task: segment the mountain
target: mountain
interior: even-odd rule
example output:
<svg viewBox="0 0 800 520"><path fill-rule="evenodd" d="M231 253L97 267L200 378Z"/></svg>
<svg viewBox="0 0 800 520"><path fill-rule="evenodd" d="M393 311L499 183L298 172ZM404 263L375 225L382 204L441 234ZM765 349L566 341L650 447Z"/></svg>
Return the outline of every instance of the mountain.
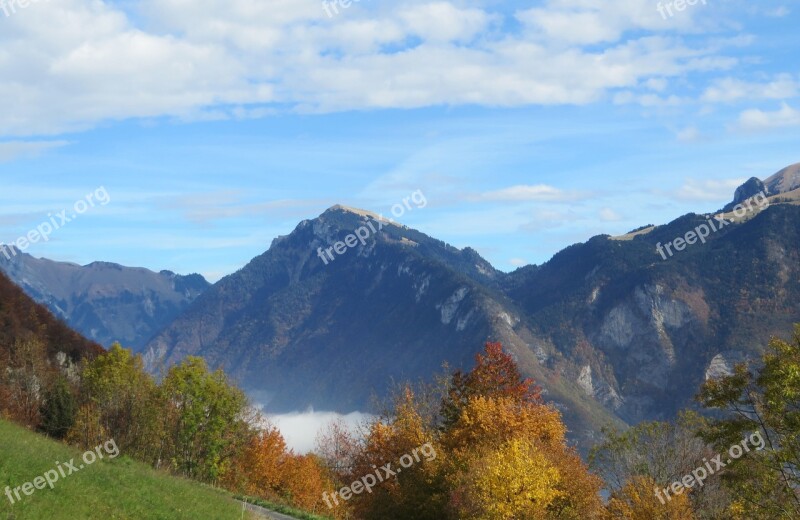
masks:
<svg viewBox="0 0 800 520"><path fill-rule="evenodd" d="M765 185L767 186L770 195L774 195L791 192L800 189L800 163L796 163L781 170L772 176L765 180Z"/></svg>
<svg viewBox="0 0 800 520"><path fill-rule="evenodd" d="M67 357L74 363L86 358L91 358L103 352L103 348L96 343L86 339L53 316L46 307L35 302L28 296L6 276L0 272L0 362L3 366L3 376L6 375L5 357L16 340L35 339L40 340L49 359L54 360L61 354ZM4 378L0 377L0 385ZM67 362L65 357L61 362Z"/></svg>
<svg viewBox="0 0 800 520"><path fill-rule="evenodd" d="M177 316L200 294L211 285L200 275L179 276L169 271L153 272L143 268L133 268L105 262L96 262L83 266L72 263L36 258L11 246L0 250L0 269L36 301L45 305L56 315L85 336L106 346L118 341L128 347L140 350L153 335Z"/></svg>
<svg viewBox="0 0 800 520"><path fill-rule="evenodd" d="M189 355L203 355L212 366L224 367L251 395L274 411L291 411L313 406L319 409L347 411L368 409L374 396L382 394L395 382L431 377L447 361L455 367L469 367L485 341L501 341L537 381L554 380L547 388L550 398L563 405L573 423L586 432L597 420L614 421L592 398L582 394L577 384L558 380L558 374L544 363L557 356L549 344L531 333L522 310L499 290L504 276L472 249L459 250L410 228L380 220L377 215L337 205L315 219L301 222L290 235L276 239L267 252L252 260L245 268L219 281L147 345L146 361L154 372ZM327 256L324 250L358 231L363 236L368 229L369 238Z"/></svg>
<svg viewBox="0 0 800 520"><path fill-rule="evenodd" d="M736 189L733 201L725 206L723 209L724 212L728 212L733 211L736 206L756 196L761 193L769 194L769 189L765 183L765 182L755 177L751 178L738 188Z"/></svg>
<svg viewBox="0 0 800 520"><path fill-rule="evenodd" d="M770 335L786 335L800 318L800 206L773 205L750 220L721 229L704 244L698 243L666 260L654 252L658 244L672 240L708 221L701 215L689 215L628 240L599 237L561 252L544 266L524 268L512 273L505 282L508 295L522 306L535 333L547 337L568 361L561 372L564 378L580 382L585 390L627 423L670 417L681 408L688 406L702 381L711 374L728 371L735 362L757 355Z"/></svg>
<svg viewBox="0 0 800 520"><path fill-rule="evenodd" d="M662 226L646 226L621 237L599 236L567 248L542 266L526 266L508 274L497 271L472 249L459 250L415 230L384 221L365 211L336 205L315 219L301 222L290 235L276 239L265 253L210 288L147 345L146 360L154 372L189 355L201 355L232 373L249 392L275 412L310 407L343 411L366 409L373 395L382 395L393 381L431 377L446 359L454 367L468 366L484 341L500 341L513 353L525 373L544 387L547 396L562 409L575 439L586 441L601 425L664 418L689 405L704 378L728 371L736 361L757 355L770 335L786 335L800 318L800 200L794 179L798 168L790 167L764 181L771 198L755 193L762 185L751 180L737 191L738 206L716 219L691 213Z"/></svg>

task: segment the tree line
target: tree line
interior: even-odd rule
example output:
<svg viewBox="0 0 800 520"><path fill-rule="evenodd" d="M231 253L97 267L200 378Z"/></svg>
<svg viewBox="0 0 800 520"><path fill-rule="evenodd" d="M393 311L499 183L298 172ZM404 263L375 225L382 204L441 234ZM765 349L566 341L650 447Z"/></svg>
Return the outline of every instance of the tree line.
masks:
<svg viewBox="0 0 800 520"><path fill-rule="evenodd" d="M514 360L499 344L488 343L470 371L446 373L431 384L404 384L395 390L376 418L355 431L335 422L319 435L315 454L298 454L289 449L279 431L264 420L222 370L210 370L202 358L190 357L169 369L159 381L145 371L141 357L117 344L103 353L77 361L49 356L44 342L34 336L19 338L0 350L0 415L87 449L113 438L124 455L164 470L239 493L289 505L336 519L629 519L633 520L750 519L800 518L800 326L790 342L773 338L760 363L738 364L730 375L705 382L697 399L710 413L683 412L675 421L643 423L624 431L608 431L585 463L567 440L567 429L557 408L543 399L539 387L522 377ZM688 487L665 501L656 494L756 431L765 441L765 447L730 462L698 486ZM323 499L375 472L425 444L438 456L421 460L364 491L332 504Z"/></svg>

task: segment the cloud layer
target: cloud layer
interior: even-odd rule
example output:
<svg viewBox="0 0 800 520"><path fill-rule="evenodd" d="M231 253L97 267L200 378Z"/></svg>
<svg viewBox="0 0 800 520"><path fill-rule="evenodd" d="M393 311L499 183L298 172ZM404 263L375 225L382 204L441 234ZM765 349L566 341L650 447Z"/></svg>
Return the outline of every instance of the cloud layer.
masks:
<svg viewBox="0 0 800 520"><path fill-rule="evenodd" d="M728 74L740 62L726 51L743 44L741 37L725 40L699 7L666 21L648 0L550 0L537 7L499 10L476 2L412 1L380 5L360 2L330 18L318 0L143 0L133 11L99 0L63 0L34 4L7 17L0 16L0 95L13 101L0 112L0 136L48 135L90 128L102 122L138 118L214 119L263 117L280 110L311 112L460 105L511 107L533 105L581 105L608 98L647 105L680 103L681 96L660 97L667 84L696 75L720 74L695 95L709 102L726 102L754 92L755 87ZM797 92L797 78L783 74L774 79L763 97L778 100Z"/></svg>

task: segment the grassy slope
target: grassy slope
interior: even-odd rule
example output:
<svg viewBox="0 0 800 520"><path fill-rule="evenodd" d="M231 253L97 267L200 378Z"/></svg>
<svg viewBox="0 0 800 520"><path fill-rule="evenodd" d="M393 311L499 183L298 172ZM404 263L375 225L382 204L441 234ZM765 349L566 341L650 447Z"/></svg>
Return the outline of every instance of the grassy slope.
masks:
<svg viewBox="0 0 800 520"><path fill-rule="evenodd" d="M57 482L54 489L37 490L30 496L24 496L20 490L21 501L12 506L4 493L6 486L17 487L54 468L56 461L63 462L74 458L76 467L83 452L43 437L6 421L0 420L0 510L0 519L29 520L54 519L95 519L102 520L117 519L242 519L241 506L224 493L188 480L172 477L121 455L113 460L101 460Z"/></svg>

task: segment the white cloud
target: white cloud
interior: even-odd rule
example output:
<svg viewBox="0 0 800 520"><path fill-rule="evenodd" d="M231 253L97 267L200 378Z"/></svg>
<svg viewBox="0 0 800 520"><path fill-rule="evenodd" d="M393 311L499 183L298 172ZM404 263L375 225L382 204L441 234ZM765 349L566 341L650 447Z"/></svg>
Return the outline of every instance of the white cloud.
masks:
<svg viewBox="0 0 800 520"><path fill-rule="evenodd" d="M326 201L312 199L300 200L292 200L286 199L262 201L254 201L246 198L244 193L233 191L219 191L211 193L196 193L174 197L160 197L156 202L156 206L160 208L181 211L185 219L196 224L209 224L226 219L232 219L264 214L283 217L301 217L318 208L325 205Z"/></svg>
<svg viewBox="0 0 800 520"><path fill-rule="evenodd" d="M654 5L640 0L617 0L613 2L586 0L548 0L543 7L538 7L519 12L516 18L528 26L533 36L574 44L593 44L619 41L626 32L640 30L695 31L694 13L688 10L685 16L677 17L673 20L665 20L658 12Z"/></svg>
<svg viewBox="0 0 800 520"><path fill-rule="evenodd" d="M506 202L541 201L562 201L575 199L578 195L574 193L564 191L549 185L539 184L541 185L518 185L481 194L478 199L487 201Z"/></svg>
<svg viewBox="0 0 800 520"><path fill-rule="evenodd" d="M741 178L735 179L709 179L703 180L689 179L677 190L669 195L679 200L684 201L716 201L732 199L735 190L744 183L747 179Z"/></svg>
<svg viewBox="0 0 800 520"><path fill-rule="evenodd" d="M4 142L0 142L0 163L7 162L23 157L35 157L48 150L61 147L70 144L66 141L8 141Z"/></svg>
<svg viewBox="0 0 800 520"><path fill-rule="evenodd" d="M554 229L563 227L567 225L582 221L588 221L594 219L585 217L570 209L559 210L557 209L543 209L541 208L534 211L532 218L522 223L519 227L520 231L537 233L546 230L551 231Z"/></svg>
<svg viewBox="0 0 800 520"><path fill-rule="evenodd" d="M524 259L518 258L512 258L509 260L509 264L515 267L520 267L524 266L528 264Z"/></svg>
<svg viewBox="0 0 800 520"><path fill-rule="evenodd" d="M622 216L614 210L606 207L607 208L602 208L599 212L599 217L601 221L608 222L614 222L623 220Z"/></svg>
<svg viewBox="0 0 800 520"><path fill-rule="evenodd" d="M703 137L700 131L694 126L689 126L677 132L676 137L678 141L683 142L689 143L701 141Z"/></svg>
<svg viewBox="0 0 800 520"><path fill-rule="evenodd" d="M675 107L685 103L686 101L675 95L661 96L651 93L643 94L639 94L629 91L625 91L615 94L613 99L614 103L619 105L632 104L638 104L644 107Z"/></svg>
<svg viewBox="0 0 800 520"><path fill-rule="evenodd" d="M643 85L650 90L658 92L662 92L666 89L668 85L668 81L663 78L649 78Z"/></svg>
<svg viewBox="0 0 800 520"><path fill-rule="evenodd" d="M400 17L406 24L408 31L427 41L439 42L462 41L468 41L484 31L489 23L494 17L479 9L460 9L447 2L433 2L435 3L414 5L406 9L401 10Z"/></svg>
<svg viewBox="0 0 800 520"><path fill-rule="evenodd" d="M800 111L793 108L786 103L782 103L781 109L774 111L763 111L759 109L752 109L744 111L740 115L738 123L740 129L748 131L753 131L773 129L800 125Z"/></svg>
<svg viewBox="0 0 800 520"><path fill-rule="evenodd" d="M784 17L790 14L791 12L786 6L781 6L764 12L765 16L772 17L780 18Z"/></svg>
<svg viewBox="0 0 800 520"><path fill-rule="evenodd" d="M713 102L730 102L745 99L789 99L800 95L800 79L788 74L781 74L771 81L762 83L746 81L729 77L716 80L708 87L702 96L702 101Z"/></svg>
<svg viewBox="0 0 800 520"><path fill-rule="evenodd" d="M604 99L608 93L645 87L660 92L671 79L685 80L692 73L731 69L738 61L722 53L732 42L704 39L692 13L665 22L651 4L639 1L550 0L542 6L507 15L488 7L469 7L460 2L418 0L379 6L361 2L329 19L318 0L273 0L265 3L248 0L144 0L130 16L119 5L88 0L61 0L33 6L4 20L0 40L0 97L16 100L0 110L0 135L42 135L85 129L109 120L170 117L185 120L268 117L277 108L311 113L382 108L406 108L468 104L509 107L530 105L585 104ZM677 104L680 100L668 93L633 98L643 105ZM504 30L513 15L524 24L518 32Z"/></svg>

